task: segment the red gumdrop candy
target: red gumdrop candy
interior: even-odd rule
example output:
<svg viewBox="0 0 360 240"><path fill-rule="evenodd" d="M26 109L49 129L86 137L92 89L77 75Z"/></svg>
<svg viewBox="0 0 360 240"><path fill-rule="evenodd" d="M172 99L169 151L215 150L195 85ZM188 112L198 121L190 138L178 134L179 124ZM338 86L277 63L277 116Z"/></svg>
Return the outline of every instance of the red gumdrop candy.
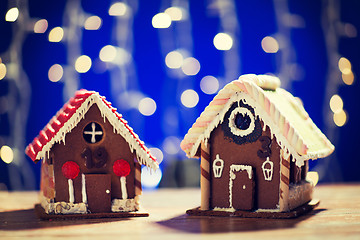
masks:
<svg viewBox="0 0 360 240"><path fill-rule="evenodd" d="M78 164L73 161L68 161L64 163L62 167L62 172L64 176L68 179L75 179L78 175L80 171L79 166Z"/></svg>
<svg viewBox="0 0 360 240"><path fill-rule="evenodd" d="M128 162L123 159L119 159L121 160L116 160L113 165L113 170L116 175L120 177L125 177L129 175L130 171L130 166Z"/></svg>

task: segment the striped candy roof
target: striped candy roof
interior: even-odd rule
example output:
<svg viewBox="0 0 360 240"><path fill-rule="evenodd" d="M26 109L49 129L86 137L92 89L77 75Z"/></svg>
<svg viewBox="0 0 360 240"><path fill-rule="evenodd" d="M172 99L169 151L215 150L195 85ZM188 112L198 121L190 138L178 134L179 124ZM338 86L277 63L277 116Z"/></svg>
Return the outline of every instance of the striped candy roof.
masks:
<svg viewBox="0 0 360 240"><path fill-rule="evenodd" d="M33 141L33 142L26 147L25 153L35 162L36 162L44 158L54 144L63 141L65 144L65 137L84 117L86 113L94 103L97 105L103 117L107 119L114 128L114 132L121 135L127 142L132 152L135 150L139 163L150 167L154 169L158 168L158 164L155 157L151 154L149 150L129 125L127 122L105 98L94 91L88 91L83 89L76 92L74 97L69 100L57 113Z"/></svg>
<svg viewBox="0 0 360 240"><path fill-rule="evenodd" d="M241 98L246 98L247 103L254 107L255 113L263 122L265 126L269 126L271 133L276 137L278 144L282 147L284 155L291 154L296 161L297 165L301 166L304 160L315 159L328 156L335 148L326 137L317 127L310 118L300 102L288 92L280 87L280 82L279 78L267 75L260 75L248 74L241 76L236 80L226 85L214 98L201 114L185 136L181 143L181 147L188 157L198 157L198 151L201 141L207 142L211 133L223 120L225 114L234 102L238 101Z"/></svg>

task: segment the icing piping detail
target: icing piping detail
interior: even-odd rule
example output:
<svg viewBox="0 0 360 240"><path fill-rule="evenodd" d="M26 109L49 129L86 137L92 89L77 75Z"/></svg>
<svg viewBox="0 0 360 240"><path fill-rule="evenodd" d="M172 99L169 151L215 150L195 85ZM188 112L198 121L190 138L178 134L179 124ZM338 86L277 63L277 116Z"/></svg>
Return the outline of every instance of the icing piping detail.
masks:
<svg viewBox="0 0 360 240"><path fill-rule="evenodd" d="M219 158L219 154L217 154L215 160L213 162L213 169L214 177L217 178L221 178L224 166L224 160L223 160Z"/></svg>

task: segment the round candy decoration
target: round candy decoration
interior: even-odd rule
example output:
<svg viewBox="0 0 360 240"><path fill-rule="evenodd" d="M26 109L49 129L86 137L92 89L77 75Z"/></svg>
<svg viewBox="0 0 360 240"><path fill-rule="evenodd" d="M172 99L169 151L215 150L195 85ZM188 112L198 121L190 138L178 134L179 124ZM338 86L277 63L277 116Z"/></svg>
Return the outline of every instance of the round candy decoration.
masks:
<svg viewBox="0 0 360 240"><path fill-rule="evenodd" d="M129 175L130 173L130 167L129 163L126 160L122 159L118 159L120 160L116 160L113 165L113 170L116 175L120 177L125 177Z"/></svg>
<svg viewBox="0 0 360 240"><path fill-rule="evenodd" d="M80 171L79 165L73 161L68 161L64 163L62 167L62 172L64 176L68 179L75 179L78 175Z"/></svg>

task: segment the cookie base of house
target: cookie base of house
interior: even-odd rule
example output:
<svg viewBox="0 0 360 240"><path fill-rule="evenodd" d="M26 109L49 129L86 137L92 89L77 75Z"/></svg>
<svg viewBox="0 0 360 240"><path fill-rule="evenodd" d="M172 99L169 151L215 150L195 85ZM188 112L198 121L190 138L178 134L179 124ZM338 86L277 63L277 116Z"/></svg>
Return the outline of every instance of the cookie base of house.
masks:
<svg viewBox="0 0 360 240"><path fill-rule="evenodd" d="M255 218L285 219L295 218L310 212L320 204L320 200L314 199L288 212L274 212L267 210L247 211L235 210L231 211L227 209L205 210L200 210L200 207L192 209L186 211L187 214L191 216L199 216L232 217Z"/></svg>
<svg viewBox="0 0 360 240"><path fill-rule="evenodd" d="M65 220L74 219L72 220L81 219L89 219L110 218L119 218L140 217L148 217L149 215L148 213L144 212L121 212L99 213L86 213L58 214L50 214L46 213L44 209L40 204L36 204L34 208L37 217L43 220Z"/></svg>

